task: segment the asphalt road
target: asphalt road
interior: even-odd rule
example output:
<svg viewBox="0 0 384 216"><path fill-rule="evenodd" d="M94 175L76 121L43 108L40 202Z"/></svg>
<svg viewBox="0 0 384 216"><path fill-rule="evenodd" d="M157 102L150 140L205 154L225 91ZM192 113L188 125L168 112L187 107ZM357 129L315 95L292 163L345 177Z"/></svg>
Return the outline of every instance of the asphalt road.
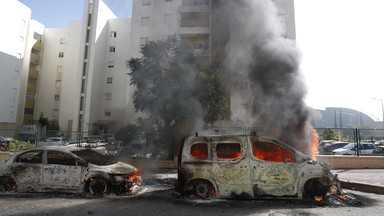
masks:
<svg viewBox="0 0 384 216"><path fill-rule="evenodd" d="M346 192L350 197L347 202L335 197L329 197L322 202L294 200L195 200L188 198L178 198L175 193L172 180L168 181L164 180L150 182L150 185L144 185L139 188L134 195L109 195L102 197L93 197L86 195L52 194L21 194L13 193L0 195L0 215L4 216L9 215L15 216L24 215L52 215L56 216L67 215L137 215L217 215L254 215L277 216L339 215L382 215L384 211L384 195L373 194L347 190Z"/></svg>

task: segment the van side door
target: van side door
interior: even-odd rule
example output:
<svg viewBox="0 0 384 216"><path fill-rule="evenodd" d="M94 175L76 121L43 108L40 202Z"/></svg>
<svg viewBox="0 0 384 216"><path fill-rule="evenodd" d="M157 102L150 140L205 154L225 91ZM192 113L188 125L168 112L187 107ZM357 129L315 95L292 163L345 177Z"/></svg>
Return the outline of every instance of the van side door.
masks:
<svg viewBox="0 0 384 216"><path fill-rule="evenodd" d="M214 180L217 186L217 190L216 192L220 197L225 198L248 197L253 197L253 192L252 190L249 166L249 158L245 156L247 152L247 148L246 144L240 141L228 140L224 140L220 141L213 141L211 146L212 146L213 157L212 162L212 170L211 172Z"/></svg>

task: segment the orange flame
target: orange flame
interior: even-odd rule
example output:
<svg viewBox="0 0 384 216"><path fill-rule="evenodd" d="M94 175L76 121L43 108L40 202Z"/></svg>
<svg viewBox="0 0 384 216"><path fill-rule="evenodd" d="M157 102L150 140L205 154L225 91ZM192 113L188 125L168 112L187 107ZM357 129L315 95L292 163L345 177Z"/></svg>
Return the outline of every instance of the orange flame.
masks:
<svg viewBox="0 0 384 216"><path fill-rule="evenodd" d="M309 129L311 130L310 135L311 145L309 149L310 153L311 159L316 160L316 156L318 149L318 137L319 137L316 131L312 126L313 125L309 125Z"/></svg>
<svg viewBox="0 0 384 216"><path fill-rule="evenodd" d="M315 201L319 201L323 200L323 196L315 196L314 199Z"/></svg>
<svg viewBox="0 0 384 216"><path fill-rule="evenodd" d="M338 195L336 194L334 195L342 199L346 200L348 198L344 195Z"/></svg>

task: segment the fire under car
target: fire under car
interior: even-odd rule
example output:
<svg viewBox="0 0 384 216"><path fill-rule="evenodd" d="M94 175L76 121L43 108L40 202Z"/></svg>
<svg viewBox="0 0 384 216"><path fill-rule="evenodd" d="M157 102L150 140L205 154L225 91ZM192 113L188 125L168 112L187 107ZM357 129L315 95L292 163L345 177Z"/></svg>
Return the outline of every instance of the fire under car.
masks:
<svg viewBox="0 0 384 216"><path fill-rule="evenodd" d="M330 165L313 160L284 143L278 140L271 138L248 135L238 135L230 136L220 135L218 136L196 136L186 138L181 148L181 154L179 158L178 176L179 180L177 189L180 194L186 196L190 196L203 199L212 197L219 198L281 198L316 199L324 197L330 189L341 193L340 183L337 177L330 172Z"/></svg>
<svg viewBox="0 0 384 216"><path fill-rule="evenodd" d="M56 146L46 146L22 151L0 161L0 191L35 192L53 192L80 193L84 192L96 195L102 195L109 192L117 192L115 193L129 192L132 187L141 183L141 178L138 174L138 169L125 163L119 162L111 158L101 154L88 148L80 147Z"/></svg>

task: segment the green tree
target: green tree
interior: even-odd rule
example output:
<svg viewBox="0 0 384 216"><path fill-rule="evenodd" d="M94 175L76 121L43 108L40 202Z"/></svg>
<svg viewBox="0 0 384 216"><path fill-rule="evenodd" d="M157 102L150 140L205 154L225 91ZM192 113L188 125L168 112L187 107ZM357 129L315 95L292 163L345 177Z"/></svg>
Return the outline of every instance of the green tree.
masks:
<svg viewBox="0 0 384 216"><path fill-rule="evenodd" d="M338 140L338 134L334 129L330 128L324 128L322 132L319 135L319 137L323 140Z"/></svg>
<svg viewBox="0 0 384 216"><path fill-rule="evenodd" d="M47 126L48 128L49 124L48 118L43 116L43 112L42 111L38 121L42 129L44 126Z"/></svg>
<svg viewBox="0 0 384 216"><path fill-rule="evenodd" d="M155 125L158 130L169 128L173 123L179 119L190 118L201 118L207 123L211 123L218 119L222 119L228 112L227 106L227 102L220 84L221 74L214 68L203 64L201 60L201 56L196 56L191 48L181 42L177 36L169 36L167 39L159 41L149 41L141 50L142 58L131 58L127 63L131 71L131 85L133 85L138 89L134 92L133 99L135 110L147 113L149 117L150 122Z"/></svg>

